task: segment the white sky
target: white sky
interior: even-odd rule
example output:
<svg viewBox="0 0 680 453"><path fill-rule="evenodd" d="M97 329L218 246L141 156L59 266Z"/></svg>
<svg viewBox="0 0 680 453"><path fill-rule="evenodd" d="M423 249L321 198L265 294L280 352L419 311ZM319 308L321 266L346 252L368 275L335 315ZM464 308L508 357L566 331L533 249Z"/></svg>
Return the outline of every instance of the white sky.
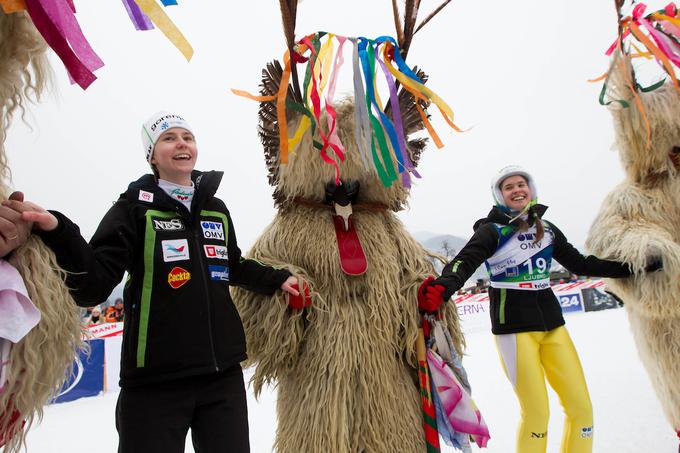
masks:
<svg viewBox="0 0 680 453"><path fill-rule="evenodd" d="M425 152L418 170L423 176L412 191L409 210L399 215L411 232L429 231L469 237L474 220L486 214L491 204L489 180L500 167L513 163L522 165L535 174L541 201L551 207L546 217L556 223L574 244L581 245L603 198L623 177L617 153L611 150L613 135L610 113L596 101L601 84L588 84L586 80L600 75L608 68L604 52L616 35L613 1L576 4L568 1L481 2L474 0L456 0L415 37L407 62L422 66L430 76L429 86L453 107L459 125L473 128L465 134L451 133L433 109L435 124L446 145L442 151L432 147ZM32 130L16 119L6 142L15 186L41 205L64 212L81 226L84 235L89 238L106 210L131 181L147 170L139 137L141 122L156 110L173 110L187 117L197 135L200 154L197 168L223 170L226 174L219 192L233 214L241 248L248 248L275 215L262 152L256 131L258 103L231 95L229 87L256 91L264 62L281 56L285 45L275 0L253 0L244 2L180 2L180 6L165 8L196 50L189 64L159 31L135 32L120 1L77 2L78 18L89 41L106 64L88 91L69 85L63 66L53 54L56 92L30 108L28 120ZM372 37L394 33L390 1L338 1L306 0L299 6L297 35L319 30ZM346 65L340 88L351 84L351 66ZM423 15L440 2L424 0L422 5Z"/></svg>

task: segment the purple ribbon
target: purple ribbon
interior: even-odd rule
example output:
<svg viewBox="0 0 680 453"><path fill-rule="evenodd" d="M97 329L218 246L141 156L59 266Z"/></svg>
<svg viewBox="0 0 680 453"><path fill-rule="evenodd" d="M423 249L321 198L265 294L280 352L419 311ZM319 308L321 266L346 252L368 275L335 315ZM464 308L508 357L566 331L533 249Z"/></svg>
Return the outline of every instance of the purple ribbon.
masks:
<svg viewBox="0 0 680 453"><path fill-rule="evenodd" d="M390 103L392 107L392 114L399 146L399 151L405 164L406 171L402 173L402 181L405 188L410 188L410 181L409 172L413 173L415 177L420 178L420 176L413 164L407 151L405 139L405 133L403 126L398 97L395 84L392 75L388 70L384 62L380 58L376 58L385 76L389 88L390 96Z"/></svg>
<svg viewBox="0 0 680 453"><path fill-rule="evenodd" d="M150 19L143 13L135 1L136 0L122 0L123 3L131 20L134 25L136 30L141 31L150 30L154 29L154 26Z"/></svg>

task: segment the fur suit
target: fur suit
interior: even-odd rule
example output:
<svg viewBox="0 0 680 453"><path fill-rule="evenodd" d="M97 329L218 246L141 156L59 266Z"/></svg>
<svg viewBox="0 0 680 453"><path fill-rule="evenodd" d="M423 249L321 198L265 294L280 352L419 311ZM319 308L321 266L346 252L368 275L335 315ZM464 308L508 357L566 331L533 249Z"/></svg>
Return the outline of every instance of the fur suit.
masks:
<svg viewBox="0 0 680 453"><path fill-rule="evenodd" d="M11 351L7 386L0 394L0 431L7 434L5 452L18 451L33 420L42 417L43 406L59 391L70 372L75 356L83 345L79 312L64 283L64 274L57 264L53 254L37 237L31 236L25 244L12 252L7 260L21 273L31 299L41 313L41 321ZM45 87L49 66L45 55L46 45L25 13L4 14L0 9L0 103L0 199L5 199L9 194L9 172L4 146L5 137L14 113L23 112L25 103L29 97L39 98ZM1 415L15 410L19 413L18 421L8 427L9 417ZM22 429L21 420L26 420L26 429Z"/></svg>
<svg viewBox="0 0 680 453"><path fill-rule="evenodd" d="M624 301L640 357L650 377L666 415L674 430L680 431L680 146L680 96L670 81L655 91L637 93L646 113L651 133L649 142L645 116L639 108L629 87L634 74L628 57L619 54L612 63L609 84L613 98L628 101L630 108L612 108L617 146L627 177L607 196L595 221L591 228L586 246L595 255L630 263L636 272L632 278L611 280L606 283ZM663 271L648 273L642 272L649 261L660 257L663 261Z"/></svg>
<svg viewBox="0 0 680 453"><path fill-rule="evenodd" d="M234 300L240 312L246 332L249 363L257 366L253 380L256 394L268 383L276 383L278 425L275 448L280 453L318 452L329 453L394 452L413 453L425 451L422 413L417 379L415 346L419 324L417 289L425 277L436 274L429 254L406 230L395 214L407 203L408 191L399 182L386 189L375 174L365 169L354 141L353 100L336 104L340 139L347 147L346 160L339 166L343 180L359 181L361 186L354 210L354 223L368 262L367 272L360 276L348 276L341 271L331 211L323 207L325 183L334 179L333 167L323 162L313 147L309 131L287 165L278 165L278 130L272 122L276 117L274 103L261 103L260 134L264 144L278 212L251 250L250 257L271 265L286 267L309 283L313 304L303 310L290 309L282 295L267 297L238 289L234 289ZM444 321L459 352L464 342L455 305L446 303L443 310ZM414 116L404 122L407 136L423 127L413 107ZM413 140L408 144L411 157L416 162L425 140ZM263 94L276 92L278 84L267 79L266 70ZM412 97L403 92L400 101L414 105ZM316 202L318 206L296 202L300 198ZM294 130L297 121L293 118L289 129Z"/></svg>

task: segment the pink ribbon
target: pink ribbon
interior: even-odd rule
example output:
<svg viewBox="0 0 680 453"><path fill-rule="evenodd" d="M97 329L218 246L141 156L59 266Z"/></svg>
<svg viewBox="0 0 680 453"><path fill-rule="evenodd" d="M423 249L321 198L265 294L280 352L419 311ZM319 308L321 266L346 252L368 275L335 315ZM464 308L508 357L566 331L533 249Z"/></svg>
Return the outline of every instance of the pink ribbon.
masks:
<svg viewBox="0 0 680 453"><path fill-rule="evenodd" d="M60 28L61 16L64 7L71 8L64 0L26 0L26 8L34 24L47 43L55 52L63 62L70 76L81 88L86 89L96 79L93 70L104 65L96 54L87 52L89 44L81 42L77 36L78 31L82 35L79 25L75 31L68 26L73 23L67 18L63 20L66 27ZM84 57L93 68L88 67L70 47L67 33L76 33L75 37L71 36L75 48L84 53ZM71 18L75 19L70 9ZM56 5L52 4L45 7L49 3L56 3Z"/></svg>

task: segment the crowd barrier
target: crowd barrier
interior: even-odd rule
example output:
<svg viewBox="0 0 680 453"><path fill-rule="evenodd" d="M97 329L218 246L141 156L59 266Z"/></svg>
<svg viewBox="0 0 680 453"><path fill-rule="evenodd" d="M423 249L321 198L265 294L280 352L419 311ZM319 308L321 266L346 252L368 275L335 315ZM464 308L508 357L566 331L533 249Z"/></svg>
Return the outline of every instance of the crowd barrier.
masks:
<svg viewBox="0 0 680 453"><path fill-rule="evenodd" d="M57 403L72 401L79 398L97 395L104 392L118 389L123 322L93 326L89 328L90 337L88 340L91 351L89 357L82 353L74 365L74 374L55 401ZM588 280L557 285L552 287L565 313L600 310L617 307L617 302L608 294L604 292L604 280ZM488 293L456 295L452 299L456 304L464 331L473 331L481 329L490 330L490 320L488 312Z"/></svg>

